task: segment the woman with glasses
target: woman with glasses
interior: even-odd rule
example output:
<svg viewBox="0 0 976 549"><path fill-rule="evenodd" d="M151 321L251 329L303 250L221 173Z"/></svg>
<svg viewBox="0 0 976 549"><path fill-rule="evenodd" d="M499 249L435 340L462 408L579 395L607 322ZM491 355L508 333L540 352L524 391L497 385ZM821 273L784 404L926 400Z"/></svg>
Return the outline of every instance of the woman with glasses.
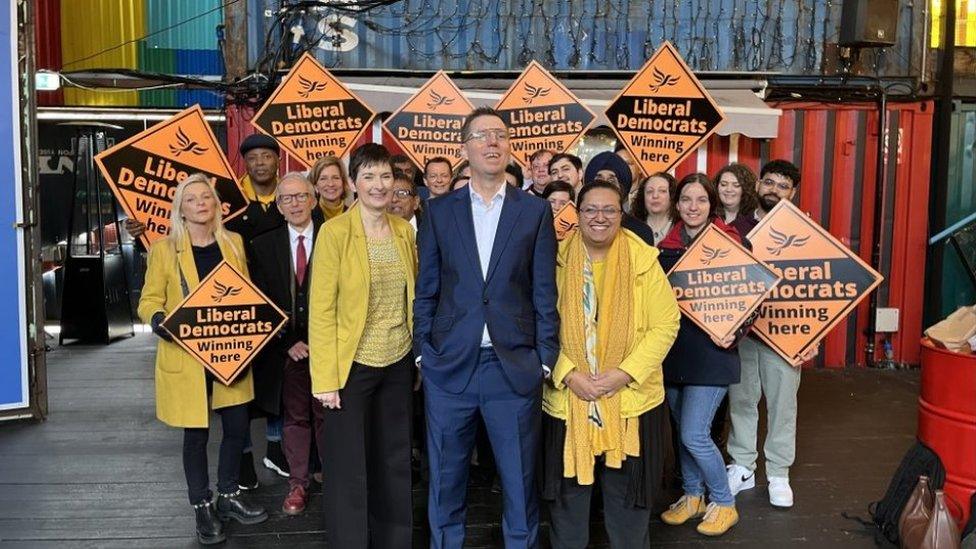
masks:
<svg viewBox="0 0 976 549"><path fill-rule="evenodd" d="M183 463L190 504L195 508L197 540L204 545L222 543L226 538L222 521L232 519L244 524L255 524L267 520L267 514L263 508L247 502L238 488L238 476L249 418L247 405L255 396L250 368L228 385L219 382L188 353L174 342L171 334L160 324L221 261L226 261L246 276L248 272L241 237L224 229L219 199L206 175L196 173L179 182L174 194L170 234L150 247L146 277L138 307L139 316L159 338L155 364L156 415L159 420L170 426L183 429ZM209 481L207 451L211 409L221 417L222 430L218 466L217 497L214 503Z"/></svg>
<svg viewBox="0 0 976 549"><path fill-rule="evenodd" d="M683 496L661 515L662 521L670 525L680 525L697 518L703 518L696 528L699 533L710 536L722 535L738 522L739 518L730 488L722 455L710 435L710 428L717 410L731 384L738 383L740 374L739 356L734 345L748 329L747 325L733 336L721 341L713 338L683 315L678 336L664 363L664 379L669 407L680 437L678 458L682 474ZM666 272L673 267L704 228L712 224L736 240L742 241L737 231L723 222L717 215L719 200L715 187L703 173L687 175L676 185L673 209L676 224L666 238L659 244L661 265Z"/></svg>
<svg viewBox="0 0 976 549"><path fill-rule="evenodd" d="M348 195L349 189L348 179L340 159L334 156L325 156L316 161L309 172L309 179L313 184L319 199L319 205L325 220L329 220L345 212L347 208L345 203Z"/></svg>
<svg viewBox="0 0 976 549"><path fill-rule="evenodd" d="M588 547L590 503L594 482L601 483L605 527L612 548L648 548L650 511L660 490L667 431L662 363L678 331L679 313L672 289L657 259L658 252L629 231L621 230L624 196L617 185L599 180L582 187L578 201L580 217L579 229L560 244L557 262L558 308L560 316L560 353L549 384L544 385L544 439L543 498L550 502L551 542L556 549Z"/></svg>
<svg viewBox="0 0 976 549"><path fill-rule="evenodd" d="M671 197L671 192L676 183L674 177L666 172L659 172L651 175L642 180L635 191L631 209L634 217L646 223L653 233L655 247L659 244L670 231L673 224Z"/></svg>
<svg viewBox="0 0 976 549"><path fill-rule="evenodd" d="M313 253L309 326L312 393L325 406L323 440L324 507L329 547L343 548L383 547L387 548L410 547L412 538L411 461L411 434L413 365L410 306L413 301L417 262L414 231L404 219L388 213L394 178L390 154L380 145L366 144L352 152L350 169L359 201L347 212L324 224Z"/></svg>

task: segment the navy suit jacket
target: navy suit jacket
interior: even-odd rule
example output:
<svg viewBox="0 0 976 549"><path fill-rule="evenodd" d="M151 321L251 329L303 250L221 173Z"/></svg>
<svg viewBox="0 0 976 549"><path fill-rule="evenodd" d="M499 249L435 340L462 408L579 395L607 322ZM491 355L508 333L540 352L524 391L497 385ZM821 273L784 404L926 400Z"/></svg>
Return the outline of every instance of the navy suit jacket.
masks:
<svg viewBox="0 0 976 549"><path fill-rule="evenodd" d="M470 381L477 363L485 323L506 377L515 392L526 395L539 388L543 375L542 363L552 368L558 356L558 335L559 325L555 276L556 241L551 208L547 202L512 187L506 190L486 277L482 275L473 221L470 190L466 187L428 202L418 238L419 268L414 306L414 351L421 359L423 373L430 382L448 393L461 393Z"/></svg>

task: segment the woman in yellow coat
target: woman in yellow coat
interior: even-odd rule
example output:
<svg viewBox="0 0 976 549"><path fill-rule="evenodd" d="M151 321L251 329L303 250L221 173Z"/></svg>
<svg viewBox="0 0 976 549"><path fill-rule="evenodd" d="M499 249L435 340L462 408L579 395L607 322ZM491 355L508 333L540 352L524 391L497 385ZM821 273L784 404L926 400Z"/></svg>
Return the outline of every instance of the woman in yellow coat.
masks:
<svg viewBox="0 0 976 549"><path fill-rule="evenodd" d="M241 375L228 387L217 381L193 357L172 341L172 337L160 324L199 283L224 259L246 276L247 270L241 237L223 228L219 198L204 174L192 174L178 184L173 200L170 235L151 246L145 282L138 307L139 315L159 337L155 365L156 406L158 419L171 427L184 428L183 459L190 503L195 509L198 540L204 544L221 543L225 538L221 520L233 519L246 524L255 524L268 519L264 508L247 503L241 496L238 486L238 471L249 418L246 404L254 398L253 385L250 370ZM221 416L223 431L218 469L218 499L213 503L208 477L207 446L211 408Z"/></svg>
<svg viewBox="0 0 976 549"><path fill-rule="evenodd" d="M662 363L678 332L679 312L673 292L657 259L657 251L620 226L624 197L617 186L598 180L583 187L578 195L579 229L561 243L557 259L558 308L560 315L560 354L543 396L543 430L544 442L543 499L549 501L552 546L557 549L584 548L588 545L590 500L593 482L599 478L604 506L604 522L612 549L648 547L650 511L660 487L667 433Z"/></svg>
<svg viewBox="0 0 976 549"><path fill-rule="evenodd" d="M329 547L359 549L370 547L391 549L411 547L412 529L411 473L410 468L413 370L411 313L417 265L414 231L408 222L386 212L392 195L393 167L388 151L379 144L365 144L352 153L349 170L356 187L359 202L348 211L325 223L313 247L309 312L310 369L313 395L325 405L322 440L325 522Z"/></svg>

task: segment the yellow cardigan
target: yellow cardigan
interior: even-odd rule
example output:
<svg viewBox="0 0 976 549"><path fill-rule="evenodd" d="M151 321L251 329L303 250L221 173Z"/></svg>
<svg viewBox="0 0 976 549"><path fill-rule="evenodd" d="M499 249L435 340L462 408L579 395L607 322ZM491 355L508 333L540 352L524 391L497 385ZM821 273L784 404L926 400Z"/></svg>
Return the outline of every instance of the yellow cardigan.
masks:
<svg viewBox="0 0 976 549"><path fill-rule="evenodd" d="M630 231L621 228L617 238L627 238L634 275L633 286L634 290L633 325L637 333L633 350L621 363L620 368L635 380L620 391L621 417L635 417L661 404L664 400L664 392L662 363L677 335L680 315L673 291L657 259L658 249L649 246ZM570 389L562 383L567 374L577 367L567 356L561 352L552 374L552 383L544 384L543 407L546 414L565 420ZM557 259L557 287L562 291L566 275L565 264L568 240L561 243Z"/></svg>
<svg viewBox="0 0 976 549"><path fill-rule="evenodd" d="M155 383L157 418L172 427L204 428L209 426L209 412L204 367L178 345L158 339L155 366ZM150 248L147 271L137 312L144 323L149 324L154 314L158 312L170 313L184 298L180 277L181 270L191 293L200 282L194 261L189 236L177 244L168 238L158 241ZM254 398L253 381L249 367L229 387L218 381L213 383L212 408L216 409L249 402ZM244 275L248 275L241 236L228 231L229 241L218 241L223 258Z"/></svg>
<svg viewBox="0 0 976 549"><path fill-rule="evenodd" d="M369 299L370 277L367 244L359 204L325 223L315 241L310 284L309 325L310 369L313 393L336 391L345 386L364 329ZM410 311L414 298L414 286L417 270L417 254L413 227L400 217L387 214L399 256L406 269L407 281L407 327L412 332L412 315Z"/></svg>

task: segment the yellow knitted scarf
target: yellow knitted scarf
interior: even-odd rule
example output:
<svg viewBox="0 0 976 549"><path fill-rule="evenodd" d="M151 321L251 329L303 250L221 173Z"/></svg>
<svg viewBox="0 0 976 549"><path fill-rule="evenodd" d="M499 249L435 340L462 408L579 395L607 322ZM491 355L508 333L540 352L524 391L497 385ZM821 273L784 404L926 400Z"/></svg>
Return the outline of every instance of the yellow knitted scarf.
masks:
<svg viewBox="0 0 976 549"><path fill-rule="evenodd" d="M588 376L595 372L604 372L618 367L634 346L633 321L633 274L630 259L630 250L626 238L618 234L607 253L603 287L596 304L596 364L591 364L587 357L587 330L595 328L587 320L584 308L585 291L595 295L591 277L584 277L584 269L593 269L578 230L569 238L563 290L559 297L561 349L576 366L576 371ZM603 397L597 402L599 422L591 419L591 405L568 390L567 428L564 446L564 478L576 477L580 485L593 484L595 456L604 456L606 466L619 469L627 456L640 456L637 418L622 418L620 414L620 391L609 397Z"/></svg>
<svg viewBox="0 0 976 549"><path fill-rule="evenodd" d="M325 219L329 220L345 212L347 208L342 200L335 206L324 199L320 198L319 203L320 208L322 211Z"/></svg>

